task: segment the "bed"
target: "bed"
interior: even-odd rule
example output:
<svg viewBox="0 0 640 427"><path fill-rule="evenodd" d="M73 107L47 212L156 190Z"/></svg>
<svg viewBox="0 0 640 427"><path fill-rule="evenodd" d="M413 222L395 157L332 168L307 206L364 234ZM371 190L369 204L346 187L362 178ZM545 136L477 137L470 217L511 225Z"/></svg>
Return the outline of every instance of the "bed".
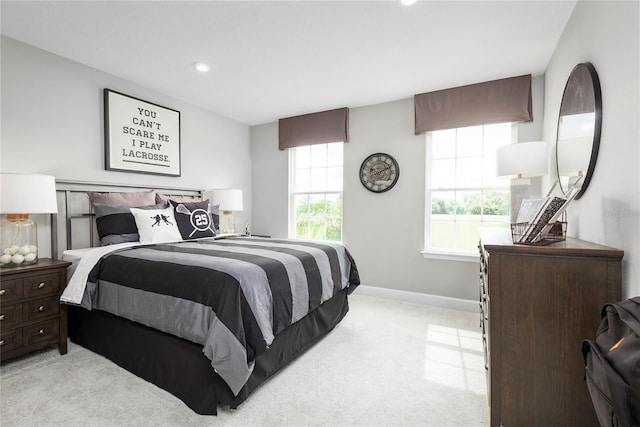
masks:
<svg viewBox="0 0 640 427"><path fill-rule="evenodd" d="M203 191L157 188L151 190L163 196L162 204L121 210L110 205L108 215L103 215L105 208L90 197L96 194L131 194L144 192L139 187L57 182L60 213L54 217L52 245L54 254L62 250L62 258L71 261L70 279L61 300L67 307L70 340L106 357L136 375L170 392L198 414L216 414L219 406L235 408L265 381L329 333L348 312L348 296L359 284L357 267L347 249L337 243L265 238L236 235L226 236L215 235L192 218L203 205ZM190 224L191 228L173 227L173 233L154 238L165 223ZM180 220L180 212L191 215L191 221ZM211 223L215 223L215 213L208 212ZM138 229L132 229L132 213ZM111 244L100 245L108 236ZM116 222L121 233L114 232ZM57 238L66 235L65 243ZM128 225L122 228L124 217Z"/></svg>

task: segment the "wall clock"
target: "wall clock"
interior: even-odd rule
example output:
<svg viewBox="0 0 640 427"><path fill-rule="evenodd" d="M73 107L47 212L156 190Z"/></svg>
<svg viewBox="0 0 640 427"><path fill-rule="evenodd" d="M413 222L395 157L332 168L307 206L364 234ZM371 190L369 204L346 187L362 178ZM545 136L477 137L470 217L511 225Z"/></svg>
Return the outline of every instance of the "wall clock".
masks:
<svg viewBox="0 0 640 427"><path fill-rule="evenodd" d="M388 191L397 183L399 176L399 166L397 161L390 155L383 153L375 153L366 158L361 165L360 170L360 180L364 187L369 190L376 193L380 193Z"/></svg>

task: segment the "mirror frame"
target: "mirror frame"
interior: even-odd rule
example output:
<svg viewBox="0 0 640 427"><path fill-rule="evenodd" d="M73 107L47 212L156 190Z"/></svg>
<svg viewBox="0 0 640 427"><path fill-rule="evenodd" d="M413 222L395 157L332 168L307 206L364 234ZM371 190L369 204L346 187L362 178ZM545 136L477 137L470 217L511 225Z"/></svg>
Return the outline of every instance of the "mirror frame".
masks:
<svg viewBox="0 0 640 427"><path fill-rule="evenodd" d="M594 94L594 111L595 113L593 139L589 163L582 187L574 199L579 199L585 192L591 180L595 167L599 150L602 126L602 105L601 88L599 78L594 66L588 62L584 62L576 65L571 72L567 80L559 110L558 117L556 139L556 171L560 188L565 197L568 189L563 188L560 178L560 169L558 155L558 146L560 130L562 106L564 102L571 77L582 67L586 68L591 78L592 87Z"/></svg>

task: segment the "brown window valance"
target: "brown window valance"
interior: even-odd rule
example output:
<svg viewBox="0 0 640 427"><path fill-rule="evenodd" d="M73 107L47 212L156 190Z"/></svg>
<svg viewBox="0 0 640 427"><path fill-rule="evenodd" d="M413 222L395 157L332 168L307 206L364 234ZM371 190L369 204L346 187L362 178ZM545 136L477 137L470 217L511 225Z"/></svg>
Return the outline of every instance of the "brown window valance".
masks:
<svg viewBox="0 0 640 427"><path fill-rule="evenodd" d="M347 107L338 109L286 118L279 120L279 146L280 150L300 146L320 144L335 142L349 142L349 129L348 116L349 110Z"/></svg>
<svg viewBox="0 0 640 427"><path fill-rule="evenodd" d="M464 86L414 95L415 121L415 134L438 130L505 122L524 122L532 120L531 74Z"/></svg>

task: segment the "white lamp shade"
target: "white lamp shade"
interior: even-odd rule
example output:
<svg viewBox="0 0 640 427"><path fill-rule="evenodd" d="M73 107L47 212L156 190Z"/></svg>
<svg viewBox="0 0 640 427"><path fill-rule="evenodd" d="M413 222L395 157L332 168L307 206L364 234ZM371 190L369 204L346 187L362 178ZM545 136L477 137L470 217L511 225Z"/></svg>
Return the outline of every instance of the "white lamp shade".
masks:
<svg viewBox="0 0 640 427"><path fill-rule="evenodd" d="M211 192L211 205L219 204L220 211L243 211L243 195L242 190L238 189L212 189Z"/></svg>
<svg viewBox="0 0 640 427"><path fill-rule="evenodd" d="M0 197L0 213L7 214L37 214L58 213L55 182L55 177L48 175L2 173L0 176L0 184L1 188Z"/></svg>
<svg viewBox="0 0 640 427"><path fill-rule="evenodd" d="M498 176L508 176L531 177L542 176L548 174L548 146L546 142L542 141L537 141L533 142L528 142L511 144L499 147L496 152L496 164Z"/></svg>

